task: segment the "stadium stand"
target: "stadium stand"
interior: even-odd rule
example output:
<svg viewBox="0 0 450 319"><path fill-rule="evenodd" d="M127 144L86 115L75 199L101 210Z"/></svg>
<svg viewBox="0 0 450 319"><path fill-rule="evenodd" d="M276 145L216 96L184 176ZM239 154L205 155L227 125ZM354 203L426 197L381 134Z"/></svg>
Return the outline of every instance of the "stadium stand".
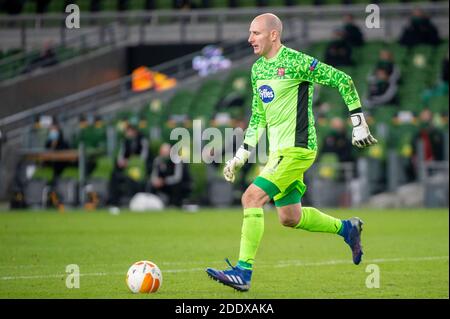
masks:
<svg viewBox="0 0 450 319"><path fill-rule="evenodd" d="M359 167L366 165L368 190L369 195L378 194L391 183L388 168L394 160L400 168L396 175L396 185L418 180L415 143L421 127L418 114L425 108L430 108L433 113L434 128L439 134L448 136L448 77L446 83L441 81L442 63L448 55L448 38L437 46L421 45L410 47L402 46L397 42L368 39L364 45L352 47L352 59L357 63L339 68L351 76L362 98L368 97L368 76L375 70L381 49L391 52L402 76L398 83L398 101L363 109L367 114L367 119L380 142L377 146L362 152L352 151L356 164L341 163L335 154L323 154L317 164L318 184L311 186L332 189L359 175ZM85 184L81 192L82 201L90 207L109 205L109 186L114 168L112 158L116 158L119 146L124 137L124 128L130 123L138 127L139 131L150 140L150 159L154 158L160 145L165 142L174 143L170 139L170 131L176 127L184 127L192 134L192 120L200 119L203 125L219 128L234 127L233 122L249 116L251 97L249 69L247 65L218 75L208 77L191 87L177 87L164 94L129 105L125 103L116 111L104 116L92 112L86 115L102 124L98 128L93 122L73 124L69 130L76 132L69 142L71 148L79 148L81 141L85 148L99 151L92 154L91 167L86 171ZM233 189L219 183L211 183L207 164L189 164L189 170L194 178L193 190L189 201L220 206L234 202ZM331 134L330 123L334 117L347 118L347 110L337 90L320 86L316 91L314 105L320 150L324 140ZM67 193L77 194L79 187L74 182L79 170L72 169L62 173L60 178L72 181L58 185L61 204L77 205ZM125 175L142 184L149 179L150 165L136 158L131 160ZM314 41L303 51L321 60L325 58L325 51L330 41ZM49 180L33 177L26 187L25 195L33 193L29 205L42 204L42 196L34 195L32 184L35 179L48 186ZM346 185L342 194L336 198L323 196L320 200L332 205L353 205L345 192ZM39 140L28 145L42 145L42 140L37 137L45 133L46 128L39 128L37 124L34 130L44 130L27 135ZM213 200L206 194L216 189L225 196ZM185 145L185 156L192 156L193 145ZM351 124L346 121L345 130L350 138ZM137 2L131 2L129 10L133 10ZM243 6L256 4L248 2L239 2ZM255 164L251 169L253 174L259 168ZM117 10L111 7L102 10ZM80 1L84 7L89 4ZM219 2L214 2L217 7Z"/></svg>

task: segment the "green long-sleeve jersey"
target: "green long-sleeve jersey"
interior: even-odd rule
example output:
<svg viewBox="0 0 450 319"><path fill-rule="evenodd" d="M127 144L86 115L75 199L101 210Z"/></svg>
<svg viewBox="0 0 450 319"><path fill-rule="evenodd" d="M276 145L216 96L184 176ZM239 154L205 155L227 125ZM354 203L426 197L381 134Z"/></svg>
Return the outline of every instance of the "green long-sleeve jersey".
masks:
<svg viewBox="0 0 450 319"><path fill-rule="evenodd" d="M252 113L244 140L244 145L247 149L256 146L263 131L267 128L269 143L269 148L271 152L290 147L300 147L312 150L317 150L317 141L312 108L314 83L333 87L338 89L350 112L359 111L361 106L360 99L350 76L339 70L301 52L282 46L275 57L268 59L261 57L253 64L251 77L253 92Z"/></svg>

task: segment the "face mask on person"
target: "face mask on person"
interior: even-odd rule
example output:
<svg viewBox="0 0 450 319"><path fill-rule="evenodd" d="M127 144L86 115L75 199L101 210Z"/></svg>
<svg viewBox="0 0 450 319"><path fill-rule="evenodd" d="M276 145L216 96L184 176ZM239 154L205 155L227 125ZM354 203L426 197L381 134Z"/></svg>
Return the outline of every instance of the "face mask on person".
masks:
<svg viewBox="0 0 450 319"><path fill-rule="evenodd" d="M58 140L59 136L59 132L56 130L51 130L49 133L49 139L52 141Z"/></svg>

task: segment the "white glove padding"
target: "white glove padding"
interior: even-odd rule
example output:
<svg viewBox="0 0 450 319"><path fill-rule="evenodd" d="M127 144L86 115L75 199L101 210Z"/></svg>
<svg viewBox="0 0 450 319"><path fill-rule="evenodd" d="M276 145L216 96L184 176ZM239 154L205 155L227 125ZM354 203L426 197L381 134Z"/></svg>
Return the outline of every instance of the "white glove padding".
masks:
<svg viewBox="0 0 450 319"><path fill-rule="evenodd" d="M250 154L250 151L246 150L243 146L241 146L236 153L236 155L231 159L226 162L223 173L226 180L230 182L234 182L235 178L235 174L237 170L238 170L244 165L248 158Z"/></svg>
<svg viewBox="0 0 450 319"><path fill-rule="evenodd" d="M379 143L371 134L368 126L365 120L363 113L356 113L351 115L351 120L353 125L352 140L352 144L360 148L367 147Z"/></svg>

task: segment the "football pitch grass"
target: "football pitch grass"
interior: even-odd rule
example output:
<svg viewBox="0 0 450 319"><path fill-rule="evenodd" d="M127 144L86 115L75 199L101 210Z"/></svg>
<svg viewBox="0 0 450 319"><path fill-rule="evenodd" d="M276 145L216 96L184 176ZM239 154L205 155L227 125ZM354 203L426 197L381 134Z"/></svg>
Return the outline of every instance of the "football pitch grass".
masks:
<svg viewBox="0 0 450 319"><path fill-rule="evenodd" d="M241 209L203 209L195 213L172 210L148 213L133 213L126 210L115 216L106 211L87 212L82 210L60 213L53 211L21 211L0 213L0 298L131 298L210 299L355 298L449 298L449 214L447 209L363 210L322 209L327 213L340 218L359 216L365 222L362 234L364 252L363 261L357 266L351 263L351 251L340 236L292 229L280 226L275 210L265 211L265 232L256 259L251 290L246 293L237 292L208 278L205 272L206 267L226 269L225 256L235 263L238 256L242 216ZM125 275L131 264L140 260L154 261L163 272L163 285L156 294L131 294L126 286ZM66 288L66 265L77 264L80 270L80 288ZM377 284L374 269L379 269L379 288L367 288L366 282Z"/></svg>

